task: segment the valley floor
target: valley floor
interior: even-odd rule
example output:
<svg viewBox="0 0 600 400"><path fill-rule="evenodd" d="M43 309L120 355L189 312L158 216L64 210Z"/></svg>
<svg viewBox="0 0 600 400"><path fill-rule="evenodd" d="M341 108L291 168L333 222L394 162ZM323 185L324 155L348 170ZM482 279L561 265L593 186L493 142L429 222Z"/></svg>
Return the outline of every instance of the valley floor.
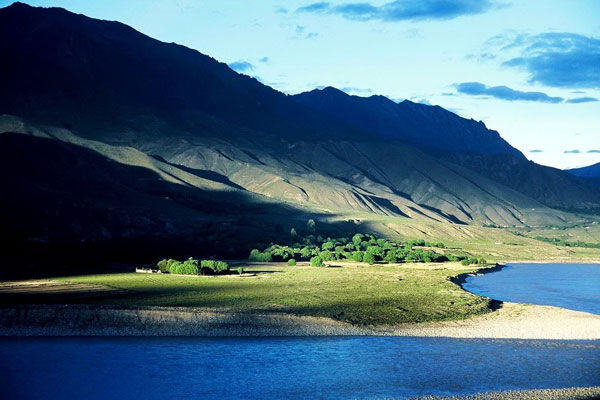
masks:
<svg viewBox="0 0 600 400"><path fill-rule="evenodd" d="M482 269L463 266L457 263L384 265L374 266L347 264L325 268L302 266L291 267L271 263L245 265L245 274L212 277L130 273L94 275L45 280L16 281L0 284L0 335L17 336L66 336L70 335L111 336L308 336L355 335L441 336L463 338L600 339L600 316L554 307L504 303L495 311L491 311L492 303L487 299L468 293L450 280L461 274L475 272Z"/></svg>

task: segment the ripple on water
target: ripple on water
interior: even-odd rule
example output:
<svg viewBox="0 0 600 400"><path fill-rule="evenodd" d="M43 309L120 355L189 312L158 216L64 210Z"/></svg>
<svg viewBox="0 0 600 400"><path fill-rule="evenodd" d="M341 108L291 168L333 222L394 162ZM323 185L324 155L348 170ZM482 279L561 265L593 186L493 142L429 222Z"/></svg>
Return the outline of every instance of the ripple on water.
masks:
<svg viewBox="0 0 600 400"><path fill-rule="evenodd" d="M555 388L600 385L600 341L496 340L402 337L331 337L327 338L130 338L62 338L0 339L0 386L5 398L141 398L152 399L175 398L261 399L268 398L399 398L430 394L450 395L509 389Z"/></svg>

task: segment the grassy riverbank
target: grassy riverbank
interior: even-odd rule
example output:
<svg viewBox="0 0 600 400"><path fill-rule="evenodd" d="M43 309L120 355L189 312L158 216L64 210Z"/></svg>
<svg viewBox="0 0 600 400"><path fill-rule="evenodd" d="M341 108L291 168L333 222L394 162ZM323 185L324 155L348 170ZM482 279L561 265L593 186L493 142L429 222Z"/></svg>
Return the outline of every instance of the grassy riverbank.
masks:
<svg viewBox="0 0 600 400"><path fill-rule="evenodd" d="M323 268L318 268L302 265L292 267L276 263L257 263L244 266L245 273L241 275L213 276L174 276L166 274L142 274L128 273L79 276L55 279L60 282L93 285L117 289L114 293L97 296L82 297L80 293L70 293L53 290L46 294L39 293L33 302L27 292L11 293L0 293L0 299L4 303L75 303L116 305L130 307L148 306L209 308L239 312L275 312L306 316L327 317L361 326L368 325L392 325L402 323L461 319L491 311L489 301L464 291L449 279L459 274L477 271L477 267L465 267L457 263L384 265L344 264Z"/></svg>

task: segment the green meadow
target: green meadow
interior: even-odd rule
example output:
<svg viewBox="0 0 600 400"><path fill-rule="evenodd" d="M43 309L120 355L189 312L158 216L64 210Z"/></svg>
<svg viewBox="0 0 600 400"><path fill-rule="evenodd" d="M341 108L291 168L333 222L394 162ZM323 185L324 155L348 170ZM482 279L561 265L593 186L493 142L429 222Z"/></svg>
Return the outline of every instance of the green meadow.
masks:
<svg viewBox="0 0 600 400"><path fill-rule="evenodd" d="M489 300L466 292L449 279L459 274L477 271L475 267L465 267L457 263L432 264L374 265L342 263L325 267L311 267L305 262L292 267L283 263L256 263L243 265L244 273L219 276L180 276L165 274L146 274L126 273L79 276L57 279L62 282L101 285L123 290L108 298L88 300L88 302L132 307L143 306L171 306L213 308L242 312L278 312L298 315L328 317L358 325L381 325L438 320L460 319L490 311ZM55 300L65 303L79 301L65 296Z"/></svg>

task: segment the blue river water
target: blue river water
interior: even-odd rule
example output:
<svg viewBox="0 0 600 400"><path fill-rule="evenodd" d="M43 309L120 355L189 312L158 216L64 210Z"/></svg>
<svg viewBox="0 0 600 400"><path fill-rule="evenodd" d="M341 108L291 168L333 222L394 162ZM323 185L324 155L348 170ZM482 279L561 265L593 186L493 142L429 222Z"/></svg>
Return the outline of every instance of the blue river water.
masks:
<svg viewBox="0 0 600 400"><path fill-rule="evenodd" d="M468 278L462 287L473 293L490 297L497 300L556 306L600 315L600 264L532 264L521 263L517 264L509 264L499 271Z"/></svg>
<svg viewBox="0 0 600 400"><path fill-rule="evenodd" d="M399 398L428 394L460 394L507 389L557 388L565 387L600 385L600 341L491 340L405 337L331 337L325 338L63 338L0 339L0 399L194 399L302 399L306 398L347 399Z"/></svg>
<svg viewBox="0 0 600 400"><path fill-rule="evenodd" d="M402 398L426 395L459 395L500 390L557 388L600 385L600 341L513 340L432 338L418 337L315 337L311 338L0 338L0 399L220 399L363 399ZM500 271L469 279L465 286L468 290L502 300L549 304L598 313L598 265L528 265L520 264L510 266Z"/></svg>

